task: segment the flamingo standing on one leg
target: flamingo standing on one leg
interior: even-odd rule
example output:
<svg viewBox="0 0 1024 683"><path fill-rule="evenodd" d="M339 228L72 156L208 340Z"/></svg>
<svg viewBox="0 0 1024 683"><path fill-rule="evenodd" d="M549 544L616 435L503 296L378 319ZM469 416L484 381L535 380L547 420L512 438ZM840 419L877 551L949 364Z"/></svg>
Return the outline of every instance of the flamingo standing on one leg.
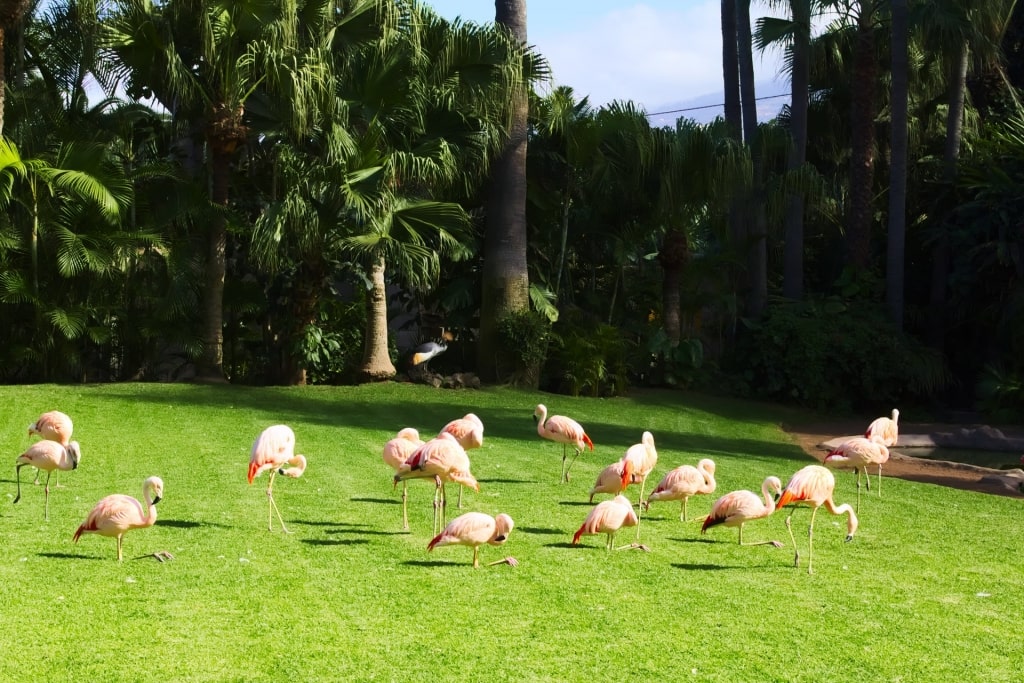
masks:
<svg viewBox="0 0 1024 683"><path fill-rule="evenodd" d="M479 512L470 512L459 516L450 522L441 533L434 537L427 546L428 553L436 547L451 545L463 545L473 547L473 568L479 568L478 550L481 545L486 544L497 546L504 545L514 525L513 519L508 515L503 513L495 517ZM486 565L508 564L513 567L518 565L518 561L513 557L506 557Z"/></svg>
<svg viewBox="0 0 1024 683"><path fill-rule="evenodd" d="M853 466L857 481L857 501L856 510L858 514L861 495L861 470L865 472L867 488L870 492L870 474L866 468L870 465L878 465L878 493L881 497L881 475L882 465L889 460L890 454L888 448L881 442L862 437L855 437L845 441L828 453L823 461L825 465L831 467L844 467Z"/></svg>
<svg viewBox="0 0 1024 683"><path fill-rule="evenodd" d="M479 492L479 484L470 472L470 462L465 450L459 444L455 437L448 433L441 434L417 448L396 473L393 479L394 483L413 478L432 478L435 482L434 515L432 533L439 533L444 525L446 503L445 482L452 482L470 487Z"/></svg>
<svg viewBox="0 0 1024 683"><path fill-rule="evenodd" d="M479 417L472 413L468 413L463 417L450 422L440 431L452 434L463 448L467 451L482 447L484 427ZM462 496L464 487L460 486L457 508L462 509Z"/></svg>
<svg viewBox="0 0 1024 683"><path fill-rule="evenodd" d="M774 495L782 491L782 484L778 477L770 476L764 480L761 489L763 500L749 490L739 490L728 493L716 500L710 513L703 523L701 533L705 533L707 529L717 525L736 526L739 531L739 544L749 546L770 544L776 547L783 547L779 541L771 540L748 543L743 542L743 526L746 522L770 516L776 510Z"/></svg>
<svg viewBox="0 0 1024 683"><path fill-rule="evenodd" d="M541 437L563 445L562 472L560 476L560 482L569 480L569 471L579 454L588 446L593 451L593 442L579 423L568 417L557 415L548 416L545 404L537 404L534 413L534 418L537 422L537 432ZM567 468L565 464L567 445L572 445L575 450L575 455Z"/></svg>
<svg viewBox="0 0 1024 683"><path fill-rule="evenodd" d="M607 534L606 550L612 550L614 536L621 528L638 525L638 518L631 502L624 496L619 494L614 499L603 501L592 509L581 526L573 536L572 543L577 545L583 535ZM637 543L633 543L616 549L637 549L648 551L646 546Z"/></svg>
<svg viewBox="0 0 1024 683"><path fill-rule="evenodd" d="M277 474L293 478L301 477L307 465L307 460L303 455L294 453L295 437L293 430L285 425L275 425L265 429L252 445L248 476L249 485L264 471L271 470L266 494L268 498L268 530L272 530L273 514L277 514L283 533L291 533L286 527L274 500L272 490L274 479ZM292 467L285 468L286 463Z"/></svg>
<svg viewBox="0 0 1024 683"><path fill-rule="evenodd" d="M887 447L891 447L895 446L898 440L898 427L899 409L893 409L890 417L880 417L872 421L869 425L864 435L865 438L880 442Z"/></svg>
<svg viewBox="0 0 1024 683"><path fill-rule="evenodd" d="M73 422L67 414L59 411L49 411L40 415L36 422L28 427L28 436L36 435L45 440L58 442L65 447L69 445L73 430ZM34 484L39 484L39 472L37 468ZM55 478L54 487L61 487Z"/></svg>
<svg viewBox="0 0 1024 683"><path fill-rule="evenodd" d="M668 472L647 499L645 507L649 508L650 503L661 500L681 500L681 508L680 521L687 521L687 502L689 497L714 493L716 486L714 475L716 467L713 460L705 458L699 461L697 467L689 465L682 465Z"/></svg>
<svg viewBox="0 0 1024 683"><path fill-rule="evenodd" d="M848 514L846 542L851 541L857 529L858 520L854 510L848 503L837 507L834 502L833 495L835 482L833 474L827 468L817 465L810 465L796 472L790 479L777 503L777 508L781 509L787 505L805 505L813 508L809 527L808 574L813 573L812 565L813 559L813 530L815 517L819 507L823 505L833 515ZM799 567L799 552L791 527L791 518L795 510L795 506L786 518L786 526L794 545L795 551L794 566Z"/></svg>
<svg viewBox="0 0 1024 683"><path fill-rule="evenodd" d="M419 437L418 431L413 428L404 428L397 433L396 437L388 441L384 446L382 452L382 460L396 472L397 472L416 449L424 443ZM409 530L407 512L407 482L403 480L402 504L403 530Z"/></svg>
<svg viewBox="0 0 1024 683"><path fill-rule="evenodd" d="M16 459L17 494L13 502L18 503L21 497L20 486L20 471L22 467L28 465L47 472L45 487L44 517L48 522L48 496L50 491L49 480L54 470L72 470L78 467L81 456L79 445L77 441L70 441L66 447L56 441L44 440L35 443Z"/></svg>
<svg viewBox="0 0 1024 683"><path fill-rule="evenodd" d="M159 477L153 476L146 479L143 484L143 496L145 500L145 507L133 497L121 494L110 495L99 501L89 514L85 522L80 525L73 536L73 541L77 543L83 533L94 533L104 536L117 538L117 558L119 562L123 560L122 551L122 540L125 533L133 529L151 527L157 520L156 504L162 499L164 484ZM174 559L168 551L158 551L152 555L162 562L166 559Z"/></svg>

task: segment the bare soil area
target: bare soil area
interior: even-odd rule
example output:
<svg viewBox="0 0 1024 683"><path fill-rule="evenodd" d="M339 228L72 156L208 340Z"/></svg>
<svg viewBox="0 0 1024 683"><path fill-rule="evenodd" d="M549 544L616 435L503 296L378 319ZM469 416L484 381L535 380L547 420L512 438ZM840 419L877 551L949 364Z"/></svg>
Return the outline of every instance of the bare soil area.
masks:
<svg viewBox="0 0 1024 683"><path fill-rule="evenodd" d="M1020 498L1024 498L1019 488L1020 481L1008 472L959 463L909 457L894 453L888 462L882 467L883 476L896 477L908 480L941 485L979 492ZM826 423L791 425L783 425L784 431L793 435L797 442L808 455L819 461L823 460L827 452L820 444L838 437L862 434L865 427L861 422L844 421ZM916 424L900 423L900 434L924 434L955 429L956 425Z"/></svg>

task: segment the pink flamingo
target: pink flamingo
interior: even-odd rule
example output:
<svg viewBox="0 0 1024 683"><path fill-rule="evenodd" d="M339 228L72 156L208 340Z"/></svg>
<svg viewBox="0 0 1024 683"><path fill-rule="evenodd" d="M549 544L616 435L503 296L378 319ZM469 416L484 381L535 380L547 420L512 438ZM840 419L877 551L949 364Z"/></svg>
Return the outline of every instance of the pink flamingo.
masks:
<svg viewBox="0 0 1024 683"><path fill-rule="evenodd" d="M569 471L576 458L587 446L593 451L593 443L580 424L574 420L564 416L556 415L548 416L546 406L538 403L534 412L534 418L537 422L537 432L541 437L563 445L562 472L560 476L560 482L569 480ZM567 468L565 464L567 445L572 445L577 452Z"/></svg>
<svg viewBox="0 0 1024 683"><path fill-rule="evenodd" d="M898 440L898 427L899 409L893 409L890 417L880 417L872 421L865 432L864 437L878 442L887 447L891 447L895 446Z"/></svg>
<svg viewBox="0 0 1024 683"><path fill-rule="evenodd" d="M581 526L574 535L572 541L574 545L579 543L582 536L586 535L607 534L606 550L612 550L614 536L622 527L637 526L638 518L631 503L625 496L620 494L613 499L603 501L592 509ZM646 546L637 543L633 543L616 549L637 549L648 551Z"/></svg>
<svg viewBox="0 0 1024 683"><path fill-rule="evenodd" d="M396 437L388 441L383 447L382 458L385 463L397 472L416 449L424 443L420 438L417 430L413 428L404 428L397 433ZM407 514L407 482L403 481L402 505L403 525L403 530L409 530Z"/></svg>
<svg viewBox="0 0 1024 683"><path fill-rule="evenodd" d="M776 510L774 495L782 491L782 483L778 477L770 476L763 481L761 489L763 501L753 492L746 490L733 491L722 496L713 504L711 512L704 520L701 531L702 535L708 529L717 525L734 526L739 528L739 544L749 546L770 544L777 548L783 546L779 541L773 540L743 543L743 526L746 522L770 516Z"/></svg>
<svg viewBox="0 0 1024 683"><path fill-rule="evenodd" d="M883 443L863 437L854 437L845 441L828 453L823 461L825 465L831 467L847 467L852 466L857 479L857 501L856 510L859 514L859 508L861 493L861 469L866 475L866 486L870 492L870 475L866 468L870 465L878 465L878 493L881 497L881 475L882 465L889 460L890 454L888 449Z"/></svg>
<svg viewBox="0 0 1024 683"><path fill-rule="evenodd" d="M73 430L73 422L67 414L59 411L49 411L40 415L36 422L28 427L28 436L36 435L45 440L55 441L66 447L69 445ZM39 472L37 468L34 484L39 484ZM60 488L58 480L54 479L54 487Z"/></svg>
<svg viewBox="0 0 1024 683"><path fill-rule="evenodd" d="M16 459L17 494L13 502L18 503L21 497L20 486L20 469L26 465L47 471L45 487L44 517L48 522L48 497L50 490L49 483L50 477L55 470L72 470L78 467L81 456L79 445L77 441L71 441L65 446L55 441L45 440L35 443L20 455Z"/></svg>
<svg viewBox="0 0 1024 683"><path fill-rule="evenodd" d="M813 573L812 565L813 557L813 529L815 517L819 507L823 505L833 515L848 514L846 542L851 541L857 529L858 520L854 510L848 503L837 507L834 502L833 495L835 482L833 474L827 468L817 465L811 465L801 469L792 475L777 503L777 508L780 509L788 505L804 505L813 508L809 528L808 573ZM796 550L793 566L799 567L799 551L792 533L791 520L795 506L786 519L786 525Z"/></svg>
<svg viewBox="0 0 1024 683"><path fill-rule="evenodd" d="M120 494L112 494L99 501L90 512L85 522L80 525L73 536L73 542L77 543L83 533L95 533L102 536L115 537L117 541L117 558L120 563L123 559L122 552L122 538L128 530L151 527L157 520L156 504L162 499L164 484L159 477L153 476L146 479L143 484L143 496L145 500L145 506L131 496ZM162 562L166 559L174 559L168 551L158 551L152 555Z"/></svg>
<svg viewBox="0 0 1024 683"><path fill-rule="evenodd" d="M626 487L626 483L624 483L627 478L624 474L625 463L622 459L605 467L599 474L589 494L589 502L593 504L593 496L599 493L607 493L615 496L623 492Z"/></svg>
<svg viewBox="0 0 1024 683"><path fill-rule="evenodd" d="M479 492L479 484L470 472L470 462L465 450L451 434L444 432L417 448L395 474L393 480L396 487L398 482L413 478L432 478L435 482L434 515L432 533L438 533L444 525L446 502L444 486L447 481L467 486ZM438 507L441 511L440 519L438 515Z"/></svg>
<svg viewBox="0 0 1024 683"><path fill-rule="evenodd" d="M268 530L272 530L273 513L277 514L283 533L291 533L286 527L274 500L272 490L274 479L277 474L293 478L301 477L307 467L307 460L303 455L294 453L295 437L293 430L285 425L275 425L265 429L252 445L248 476L249 485L264 471L271 470L266 494L269 502L268 509ZM285 468L286 463L292 467Z"/></svg>
<svg viewBox="0 0 1024 683"><path fill-rule="evenodd" d="M714 493L716 486L716 481L714 477L716 466L712 459L703 459L698 462L697 468L690 465L682 465L668 472L649 496L644 506L648 508L651 502L660 501L681 500L681 510L680 521L687 521L687 502L689 497Z"/></svg>
<svg viewBox="0 0 1024 683"><path fill-rule="evenodd" d="M641 489L638 500L638 522L636 528L636 540L640 539L640 517L642 513L645 487L647 478L656 465L658 457L652 433L648 431L643 431L641 442L630 446L622 458L623 468L622 484L625 489L630 483L641 482Z"/></svg>
<svg viewBox="0 0 1024 683"><path fill-rule="evenodd" d="M463 448L467 451L473 449L482 447L484 427L479 417L472 413L468 413L463 417L450 422L440 431L452 434ZM458 509L462 508L463 487L459 487Z"/></svg>
<svg viewBox="0 0 1024 683"><path fill-rule="evenodd" d="M486 544L497 546L504 545L514 525L513 519L508 515L503 513L495 517L479 512L468 512L452 520L441 533L434 537L427 546L428 553L436 547L451 545L471 546L473 550L473 568L479 568L478 550L481 545ZM508 564L513 567L518 565L518 561L513 557L506 557L486 565Z"/></svg>

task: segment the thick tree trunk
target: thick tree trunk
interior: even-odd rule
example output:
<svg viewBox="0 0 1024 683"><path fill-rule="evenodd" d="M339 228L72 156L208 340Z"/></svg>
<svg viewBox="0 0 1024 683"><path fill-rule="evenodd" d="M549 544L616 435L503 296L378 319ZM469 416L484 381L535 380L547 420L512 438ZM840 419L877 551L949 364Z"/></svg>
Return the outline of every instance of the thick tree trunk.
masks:
<svg viewBox="0 0 1024 683"><path fill-rule="evenodd" d="M742 140L742 116L739 83L739 67L737 46L736 11L736 0L721 0L721 13L723 53L724 113L727 126L731 137L737 140Z"/></svg>
<svg viewBox="0 0 1024 683"><path fill-rule="evenodd" d="M5 61L3 58L5 37L6 31L4 27L0 25L0 138L3 134L5 101L6 99L6 74Z"/></svg>
<svg viewBox="0 0 1024 683"><path fill-rule="evenodd" d="M791 0L791 8L794 31L792 55L790 134L791 144L786 168L793 173L802 167L806 159L809 77L810 0ZM787 196L784 222L783 296L793 300L802 300L804 285L803 272L805 199L802 193L794 193Z"/></svg>
<svg viewBox="0 0 1024 683"><path fill-rule="evenodd" d="M676 229L670 229L665 235L659 255L659 262L663 269L662 312L664 328L672 346L678 346L681 340L681 301L680 290L682 273L689 259L689 254L686 234Z"/></svg>
<svg viewBox="0 0 1024 683"><path fill-rule="evenodd" d="M898 329L902 329L904 302L904 269L906 214L906 196L908 152L908 123L909 74L908 51L909 33L907 0L892 0L891 69L892 73L891 96L891 129L889 210L887 239L886 300L890 318Z"/></svg>
<svg viewBox="0 0 1024 683"><path fill-rule="evenodd" d="M961 48L958 62L950 76L947 90L948 107L944 156L944 178L951 190L957 176L957 165L962 134L968 64L968 47L965 42ZM927 340L932 347L942 350L945 346L947 285L951 259L951 247L947 234L942 233L932 251L932 265Z"/></svg>
<svg viewBox="0 0 1024 683"><path fill-rule="evenodd" d="M766 246L767 218L764 202L763 181L764 172L763 161L757 137L757 113L752 51L752 42L750 16L750 0L737 0L737 35L740 70L740 90L745 144L750 148L753 170L751 193L748 199L748 238L746 242L749 286L746 310L749 317L758 318L762 315L767 304L767 250Z"/></svg>
<svg viewBox="0 0 1024 683"><path fill-rule="evenodd" d="M359 375L360 380L365 382L388 380L395 376L396 370L390 358L388 347L388 335L387 298L385 276L385 263L383 257L377 257L371 266L371 278L372 288L367 301L367 317L364 341L364 353Z"/></svg>
<svg viewBox="0 0 1024 683"><path fill-rule="evenodd" d="M527 123L528 107L527 88L524 84L512 93L512 114L509 139L504 150L493 166L487 206L487 215L482 278L482 295L478 349L478 373L484 381L500 381L498 355L502 352L497 331L499 321L508 314L529 309L529 288L527 264L526 185ZM527 39L526 22L526 0L495 0L496 23L508 29L514 37L525 45Z"/></svg>
<svg viewBox="0 0 1024 683"><path fill-rule="evenodd" d="M224 381L223 360L223 298L226 270L225 260L227 229L225 213L229 198L230 159L228 154L211 144L212 202L222 209L216 212L208 227L207 240L207 256L204 281L202 330L203 334L203 351L197 369L198 379L205 381Z"/></svg>
<svg viewBox="0 0 1024 683"><path fill-rule="evenodd" d="M871 21L872 17L866 6L871 3L861 1L857 32L854 48L851 119L852 145L850 164L849 199L846 240L847 264L858 270L866 270L870 265L871 249L872 201L875 141L875 92L878 67L875 56L875 40Z"/></svg>

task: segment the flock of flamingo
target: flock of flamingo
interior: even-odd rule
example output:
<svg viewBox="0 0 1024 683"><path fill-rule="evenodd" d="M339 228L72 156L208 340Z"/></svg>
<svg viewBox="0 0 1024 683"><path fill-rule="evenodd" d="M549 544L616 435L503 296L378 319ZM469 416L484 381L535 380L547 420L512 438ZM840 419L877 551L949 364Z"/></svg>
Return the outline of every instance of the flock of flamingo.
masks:
<svg viewBox="0 0 1024 683"><path fill-rule="evenodd" d="M762 483L760 496L749 490L732 491L716 499L702 523L701 534L718 525L738 528L739 545L784 545L777 540L743 542L743 524L766 517L787 506L791 508L785 523L795 550L794 566L799 567L800 555L790 522L797 505L812 508L808 532L807 570L812 574L814 517L821 506L834 515L847 515L847 541L852 540L858 526L862 469L870 492L869 465L878 467L878 492L881 496L881 467L889 458L888 448L898 441L898 409L871 422L863 437L850 437L826 455L824 466L809 465L794 473L784 487L779 477L769 476ZM474 568L479 567L479 548L485 544L500 546L507 541L515 523L508 514L464 513L446 524L446 483L459 484L458 508L462 503L462 486L481 490L470 470L469 450L482 447L484 424L472 412L445 425L436 437L424 442L415 428L404 428L384 445L381 459L394 470L393 484L402 483L403 529L408 529L407 484L409 478L435 481L433 528L427 551L452 544L472 547ZM595 505L571 539L577 545L584 535L606 535L606 549L650 550L639 541L641 515L655 501L680 501L680 521L688 521L688 499L714 493L716 464L710 459L701 459L696 466L682 465L668 471L645 500L646 481L659 460L652 432L644 431L640 443L629 447L621 459L602 469L589 493L590 504L598 493L614 496ZM29 435L42 437L16 459L17 502L21 499L20 470L27 465L46 472L44 514L48 521L49 478L57 471L77 469L82 456L78 442L71 440L73 425L69 416L56 410L42 414L29 428ZM99 501L73 535L74 542L87 533L116 538L118 561L122 561L122 538L128 530L151 527L157 519L156 506L163 496L163 481L154 475L143 482L144 505L128 495L112 494ZM275 476L301 477L308 463L303 455L295 453L295 433L286 424L266 428L252 445L248 474L248 483L267 471L268 527L272 532L275 513L283 533L289 533L272 495ZM568 482L573 463L587 447L592 451L595 445L578 422L562 415L548 415L546 406L539 403L534 410L538 436L563 445L560 482ZM829 467L854 468L857 484L857 510L847 504L837 506L833 499L835 480ZM624 527L636 527L635 541L615 549L614 536ZM624 494L629 485L640 484L636 507ZM519 564L515 557L506 557L488 564ZM174 557L168 552L152 553L160 562ZM566 465L570 445L576 452Z"/></svg>

